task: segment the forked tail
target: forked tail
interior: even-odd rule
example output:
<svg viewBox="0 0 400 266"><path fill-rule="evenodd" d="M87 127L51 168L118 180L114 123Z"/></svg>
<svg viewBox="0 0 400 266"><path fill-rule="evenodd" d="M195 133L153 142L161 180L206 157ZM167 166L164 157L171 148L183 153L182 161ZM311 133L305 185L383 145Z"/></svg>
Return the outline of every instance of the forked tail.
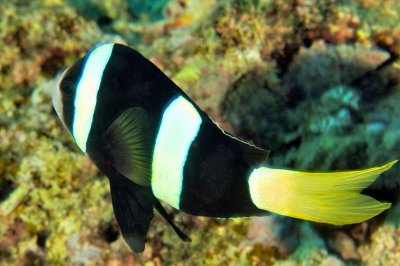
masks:
<svg viewBox="0 0 400 266"><path fill-rule="evenodd" d="M378 201L371 197L359 193L365 188L369 186L379 175L393 166L398 161L396 160L384 165L363 170L322 173L312 173L262 167L255 169L251 174L249 178L249 184L251 197L253 202L258 208L283 215L318 222L339 225L358 223L369 219L377 215L391 206L390 203L382 202Z"/></svg>

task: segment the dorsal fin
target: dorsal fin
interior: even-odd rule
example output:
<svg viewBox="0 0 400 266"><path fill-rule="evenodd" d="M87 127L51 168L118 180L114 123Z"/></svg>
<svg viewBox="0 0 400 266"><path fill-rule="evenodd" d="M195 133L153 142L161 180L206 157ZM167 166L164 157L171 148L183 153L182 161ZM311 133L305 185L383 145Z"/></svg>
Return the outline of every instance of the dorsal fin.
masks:
<svg viewBox="0 0 400 266"><path fill-rule="evenodd" d="M231 139L232 143L232 148L236 153L241 154L242 154L244 161L245 161L251 166L255 166L266 163L267 160L270 152L271 151L263 149L251 144L244 141L238 138L227 132L223 132Z"/></svg>
<svg viewBox="0 0 400 266"><path fill-rule="evenodd" d="M191 242L191 240L189 236L188 236L176 226L167 212L162 205L158 199L154 197L154 206L160 214L170 225L176 233L180 238L182 240L186 242Z"/></svg>
<svg viewBox="0 0 400 266"><path fill-rule="evenodd" d="M151 168L151 147L148 117L144 109L139 107L135 107L125 110L110 126L103 137L107 146L106 149L112 160L112 164L116 170L135 183L144 186L150 186Z"/></svg>
<svg viewBox="0 0 400 266"><path fill-rule="evenodd" d="M242 149L243 155L246 162L250 165L265 164L268 158L270 152L269 150L265 150L254 145L239 140L238 144Z"/></svg>

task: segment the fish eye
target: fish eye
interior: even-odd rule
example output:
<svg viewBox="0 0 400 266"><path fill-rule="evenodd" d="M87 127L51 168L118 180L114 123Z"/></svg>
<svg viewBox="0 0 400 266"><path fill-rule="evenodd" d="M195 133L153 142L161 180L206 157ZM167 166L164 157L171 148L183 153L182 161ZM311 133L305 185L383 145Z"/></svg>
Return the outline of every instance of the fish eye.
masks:
<svg viewBox="0 0 400 266"><path fill-rule="evenodd" d="M63 95L68 96L72 96L72 95L74 91L74 87L75 87L74 83L68 80L62 80L60 84L60 89Z"/></svg>

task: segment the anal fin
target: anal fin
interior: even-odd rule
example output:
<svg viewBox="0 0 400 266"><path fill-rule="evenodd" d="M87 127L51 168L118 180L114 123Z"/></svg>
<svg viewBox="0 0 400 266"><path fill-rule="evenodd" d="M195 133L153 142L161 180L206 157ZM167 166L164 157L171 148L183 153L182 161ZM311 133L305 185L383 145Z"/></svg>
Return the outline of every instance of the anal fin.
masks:
<svg viewBox="0 0 400 266"><path fill-rule="evenodd" d="M191 240L189 236L188 236L176 226L167 212L157 198L154 198L154 206L160 214L170 225L176 233L180 238L182 240L186 242L191 242Z"/></svg>

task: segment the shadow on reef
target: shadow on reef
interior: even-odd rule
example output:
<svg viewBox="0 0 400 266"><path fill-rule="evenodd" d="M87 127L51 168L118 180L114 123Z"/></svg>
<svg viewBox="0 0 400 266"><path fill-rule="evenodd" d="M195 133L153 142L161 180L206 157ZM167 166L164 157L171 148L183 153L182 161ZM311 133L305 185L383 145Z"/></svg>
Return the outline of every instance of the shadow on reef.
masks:
<svg viewBox="0 0 400 266"><path fill-rule="evenodd" d="M400 152L400 107L397 103L400 98L399 81L400 73L394 64L398 61L397 57L382 50L361 48L350 45L330 45L323 42L316 42L307 48L301 48L287 64L286 71L278 76L266 65L257 65L238 79L227 93L221 108L226 118L242 137L254 140L255 144L271 150L269 164L276 166L315 171L354 169L364 168L399 158ZM278 239L284 239L284 235L291 235L295 240L289 247L286 242L277 244L280 257L286 257L294 251L293 256L302 256L303 246L325 247L330 253L335 254L348 263L357 263L361 261L360 246L366 243L387 217L386 212L376 218L364 223L339 227L328 226L321 224L311 223L312 230L307 229L306 223L294 223L292 219L285 217L279 218L280 222L274 222L275 218L269 218L265 221L272 221L269 227L274 224L289 225L280 227ZM400 168L397 164L389 173L381 176L372 186L363 192L380 200L396 203L399 199L400 192L398 179ZM300 243L307 233L315 231L309 243ZM269 238L267 246L272 245Z"/></svg>
<svg viewBox="0 0 400 266"><path fill-rule="evenodd" d="M329 45L321 41L313 43L309 48L301 48L288 65L287 69L278 82L269 67L262 65L256 66L236 81L226 95L222 108L226 119L246 138L254 140L255 144L271 150L269 164L305 170L333 170L358 169L379 164L398 158L400 153L400 123L398 119L400 112L400 106L396 103L400 97L399 82L400 71L393 65L398 58L380 49L363 48L350 45ZM397 200L399 192L399 182L393 178L399 171L398 165L388 174L384 174L366 193L382 200L393 202Z"/></svg>

